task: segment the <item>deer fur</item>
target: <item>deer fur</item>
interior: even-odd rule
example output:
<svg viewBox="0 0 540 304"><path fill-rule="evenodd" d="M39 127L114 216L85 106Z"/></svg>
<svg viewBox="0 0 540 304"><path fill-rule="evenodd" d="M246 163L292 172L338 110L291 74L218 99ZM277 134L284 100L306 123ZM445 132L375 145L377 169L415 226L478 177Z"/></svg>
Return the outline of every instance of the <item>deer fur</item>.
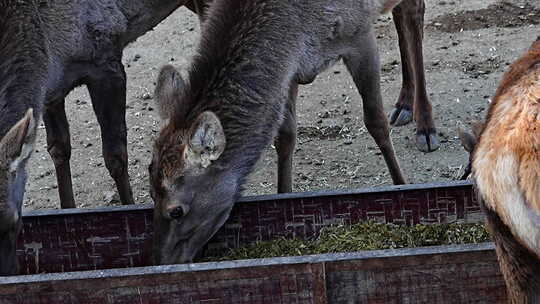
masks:
<svg viewBox="0 0 540 304"><path fill-rule="evenodd" d="M152 162L149 168L151 195L155 203L154 220L154 259L157 264L189 262L224 222L240 194L243 184L263 151L277 134L280 141L284 123L292 119L294 100L298 84L309 83L322 71L343 57L363 99L365 125L384 155L394 183L400 184L405 182L395 156L389 134L388 122L383 111L379 80L380 65L372 24L380 13L389 9L390 0L303 0L294 2L275 0L215 0L210 7L203 23L201 42L189 72L188 80L184 82L179 72L171 66L165 66L159 74L155 97L165 123L154 145Z"/></svg>
<svg viewBox="0 0 540 304"><path fill-rule="evenodd" d="M70 161L71 150L69 128L64 107L64 98L75 86L88 85L94 110L101 128L105 164L116 184L121 200L125 204L133 204L133 198L127 168L126 127L125 120L126 76L121 60L124 47L155 26L187 0L140 0L136 1L118 0L89 1L81 0L62 2L27 0L22 1L1 0L0 5L3 22L1 30L2 47L0 53L4 59L0 64L6 74L1 78L0 103L4 104L1 114L3 118L0 128L0 137L22 117L27 108L33 107L35 118L43 118L47 133L47 146L56 168L61 205L64 209L75 207L71 182Z"/></svg>
<svg viewBox="0 0 540 304"><path fill-rule="evenodd" d="M31 108L25 114L23 118L16 123L3 137L0 141L0 177L0 275L13 274L17 273L16 252L16 243L17 237L22 225L20 214L27 175L24 169L25 165L31 154L36 131L36 119Z"/></svg>
<svg viewBox="0 0 540 304"><path fill-rule="evenodd" d="M390 123L395 126L402 126L414 120L416 123L416 133L415 140L417 148L421 151L426 152L431 152L437 150L440 145L433 118L432 107L427 94L423 60L423 52L422 47L425 6L424 0L404 0L392 10L394 23L397 31L402 65L402 85L400 93L394 109L390 115Z"/></svg>
<svg viewBox="0 0 540 304"><path fill-rule="evenodd" d="M19 122L28 119L27 112L32 109L32 123L22 126L35 126L42 117L46 128L48 149L55 166L61 208L75 208L72 186L70 164L71 149L69 127L64 107L64 97L76 86L86 84L91 94L91 98L102 132L103 153L106 165L116 184L122 203L129 204L133 202L132 192L127 171L127 160L125 114L125 74L121 59L123 48L156 25L181 5L185 5L191 10L198 13L202 20L209 0L102 0L98 1L78 0L64 2L27 0L0 0L0 139L4 139L13 127L21 128ZM428 142L419 148L429 152L437 147L430 106L426 96L421 42L424 8L424 0L405 0L393 10L402 58L403 70L403 87L391 121L396 125L410 122L414 107L414 117L417 123L417 140L423 136ZM284 122L275 145L278 150L278 188L279 192L292 192L292 146L284 143L296 141L295 118L288 118ZM12 219L0 221L0 230L7 231L13 218L19 220L24 190L23 178L19 178L16 183L0 178L0 207L10 205L15 207L0 211ZM0 267L0 275L14 272L1 270L14 268L14 256L9 258L0 251L0 263L12 264L4 268ZM17 138L29 147L33 144L35 129L24 127L28 138ZM25 161L18 165L18 176L25 177ZM290 103L286 110L288 117L294 117L294 104ZM14 193L21 201L5 201L8 193ZM0 174L7 175L9 164L1 164ZM14 248L14 244L1 243L0 248ZM26 160L29 155L18 149L19 156ZM381 10L388 11L394 3L390 2ZM297 96L291 89L291 96ZM19 211L13 214L13 208ZM13 228L10 233L15 236Z"/></svg>
<svg viewBox="0 0 540 304"><path fill-rule="evenodd" d="M493 235L502 272L506 282L510 303L540 303L540 83L540 39L532 45L526 54L516 61L505 74L497 90L494 98L489 108L485 123L479 128L478 136L460 136L463 138L475 138L464 145L473 146L472 157L472 174L476 189L485 208L488 227Z"/></svg>
<svg viewBox="0 0 540 304"><path fill-rule="evenodd" d="M126 76L121 60L124 47L154 27L187 0L101 0L46 1L29 0L0 0L0 139L2 143L0 153L5 155L0 161L0 275L16 273L15 241L20 225L20 215L26 177L25 166L35 139L35 125L43 117L47 133L47 147L56 167L61 206L67 208L75 207L72 188L69 162L71 150L69 128L64 107L64 97L76 86L87 85L91 96L93 107L102 131L103 154L106 166L115 181L121 200L125 204L134 203L127 168L126 127L125 120ZM187 5L193 10L193 2Z"/></svg>

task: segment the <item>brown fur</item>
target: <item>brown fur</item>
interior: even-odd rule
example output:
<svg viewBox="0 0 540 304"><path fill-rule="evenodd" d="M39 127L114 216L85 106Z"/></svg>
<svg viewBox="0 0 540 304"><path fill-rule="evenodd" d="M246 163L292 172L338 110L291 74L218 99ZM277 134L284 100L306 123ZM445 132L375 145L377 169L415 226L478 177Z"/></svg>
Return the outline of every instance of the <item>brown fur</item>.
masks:
<svg viewBox="0 0 540 304"><path fill-rule="evenodd" d="M426 89L426 82L424 73L422 43L423 37L423 27L425 7L424 0L404 0L392 10L394 23L397 30L402 66L402 74L403 84L394 110L390 116L390 123L395 126L400 126L409 122L414 119L416 123L416 145L419 150L426 152L437 150L440 144L433 119L432 109Z"/></svg>
<svg viewBox="0 0 540 304"><path fill-rule="evenodd" d="M506 90L510 88L529 70L535 65L539 63L540 53L540 40L536 40L529 49L527 53L511 65L509 69L505 74L495 94L495 100L500 96L505 93Z"/></svg>
<svg viewBox="0 0 540 304"><path fill-rule="evenodd" d="M540 66L534 66L540 62L540 42L536 42L525 56L515 62L504 76L488 112L485 127L480 135L479 148L475 150L476 154L480 150L485 151L494 162L502 152L507 152L515 156L519 166L519 187L524 192L526 202L537 211L540 211L540 178L538 165L540 165L540 112ZM490 184L495 188L499 187L494 179Z"/></svg>
<svg viewBox="0 0 540 304"><path fill-rule="evenodd" d="M486 222L488 230L491 234L496 247L496 251L499 261L500 266L507 288L507 295L509 302L515 304L536 303L540 300L538 292L540 289L540 278L538 275L540 272L540 259L533 253L516 240L508 226L506 226L497 213L490 209L484 207L483 209L486 216ZM484 206L483 201L480 205Z"/></svg>
<svg viewBox="0 0 540 304"><path fill-rule="evenodd" d="M472 153L472 170L476 187L485 210L488 227L493 235L501 268L506 282L510 303L538 303L540 299L540 142L540 41L536 41L530 48L527 53L515 62L503 76L487 115L485 124L476 128L475 137L479 139ZM462 141L467 147L466 137L462 135Z"/></svg>

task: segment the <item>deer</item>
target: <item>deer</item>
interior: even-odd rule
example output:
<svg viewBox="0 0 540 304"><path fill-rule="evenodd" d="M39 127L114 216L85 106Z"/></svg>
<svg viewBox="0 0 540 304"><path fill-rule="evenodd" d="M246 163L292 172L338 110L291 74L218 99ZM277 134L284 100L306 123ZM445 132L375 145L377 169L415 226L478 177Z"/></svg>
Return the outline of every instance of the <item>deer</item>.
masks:
<svg viewBox="0 0 540 304"><path fill-rule="evenodd" d="M101 35L119 35L120 43L105 43L99 46L101 52L108 55L98 56L99 59L89 59L90 64L104 59L115 62L112 74L116 76L116 85L108 85L106 89L98 89L104 80L92 80L89 74L95 75L99 73L87 73L92 68L79 67L72 69L68 66L57 67L63 72L65 78L57 84L59 90L49 94L43 117L47 135L47 149L54 163L61 208L72 208L76 207L73 195L70 165L71 149L69 127L64 107L65 97L73 87L83 84L87 85L91 94L92 103L102 131L103 151L106 166L117 187L121 202L128 205L134 202L127 167L127 133L125 123L125 74L123 65L119 59L125 46L154 27L179 7L183 5L200 16L202 23L204 13L212 0L170 0L166 1L142 0L136 2L115 0L108 0L118 8L117 17L127 22L126 27L118 32L102 33L94 37L85 37L92 44L97 44L96 40L101 39ZM405 0L392 11L397 32L403 68L403 84L394 110L390 115L391 125L400 126L408 123L414 119L417 123L417 132L416 141L418 149L425 152L435 151L439 146L430 103L427 97L422 54L423 20L425 9L424 0ZM69 61L90 56L85 49L66 56L65 60ZM104 20L99 26L115 28L115 23ZM279 188L278 192L291 192L291 186ZM98 101L112 99L109 105L105 102ZM96 33L103 30L95 28ZM87 2L81 1L82 7ZM110 16L112 21L116 16Z"/></svg>
<svg viewBox="0 0 540 304"><path fill-rule="evenodd" d="M392 10L393 20L397 32L402 66L402 84L398 99L389 116L391 125L396 127L403 126L413 121L416 122L415 144L418 150L428 153L436 150L441 146L438 138L433 116L432 106L429 100L426 88L426 81L423 57L423 30L425 10L425 0L403 0ZM202 23L205 10L212 0L202 0L199 4L195 0L188 8L198 14Z"/></svg>
<svg viewBox="0 0 540 304"><path fill-rule="evenodd" d="M294 151L294 103L299 85L312 82L319 73L343 59L363 100L364 124L380 149L395 185L406 183L395 155L389 133L389 123L383 109L380 87L380 65L373 24L378 16L391 10L400 0L318 0L290 1L268 0L214 0L207 12L201 32L201 39L186 79L170 64L161 68L154 93L158 111L163 122L161 130L154 142L151 162L149 168L150 194L154 202L154 242L153 255L155 264L167 264L191 262L203 246L224 223L241 192L246 179L263 152L275 138L278 160Z"/></svg>
<svg viewBox="0 0 540 304"><path fill-rule="evenodd" d="M106 166L114 180L121 200L125 204L133 204L133 197L127 167L127 160L125 114L125 70L119 59L125 46L152 28L183 4L202 18L210 0L175 0L165 1L147 0L134 2L115 0L110 0L110 5L118 7L117 14L109 16L110 20L103 20L95 30L95 37L89 34L83 37L90 44L97 45L101 35L119 36L120 43L103 43L97 48L105 55L87 59L88 64L81 66L81 58L89 57L88 50L80 50L65 54L63 60L69 62L76 61L76 68L66 64L60 64L54 68L61 71L55 82L48 95L43 117L47 135L47 149L54 163L61 208L72 208L76 207L73 195L70 164L71 150L69 127L64 107L65 97L75 86L86 84L91 92L91 98L102 132L103 150ZM439 148L431 112L431 106L427 98L422 55L422 31L425 6L424 1L414 0L405 0L393 10L394 20L398 34L403 67L403 84L395 110L391 114L391 123L395 125L404 125L412 120L414 107L414 116L417 123L417 145L420 150L428 152ZM101 60L108 60L115 63L111 73L116 79L116 85L108 84L106 89L98 90L100 80L90 81L97 76L98 72L88 72L93 69L91 64ZM77 37L76 33L65 30L62 34L54 33L60 42L54 48L65 48L70 35ZM106 27L121 27L125 25L125 29L107 31ZM128 24L121 25L110 22L116 18ZM61 23L74 21L67 17L60 20L53 20ZM4 7L10 6L13 1L3 0ZM291 192L290 187L282 187L280 192ZM79 1L81 8L88 2ZM110 103L97 101L111 99ZM78 5L73 4L73 10L77 9ZM30 6L32 0L27 0ZM107 133L102 130L112 130ZM48 17L54 18L53 14Z"/></svg>
<svg viewBox="0 0 540 304"><path fill-rule="evenodd" d="M36 133L36 118L33 109L28 109L20 120L12 127L8 131L0 141L0 169L2 173L0 176L0 275L14 274L17 272L16 253L16 245L17 237L21 229L22 225L20 218L20 207L22 203L25 185L27 176L24 167L32 152L32 146Z"/></svg>
<svg viewBox="0 0 540 304"><path fill-rule="evenodd" d="M93 108L100 124L105 164L115 182L123 204L133 204L133 198L127 167L125 107L126 95L126 75L121 61L123 48L154 27L182 4L194 11L201 7L196 2L184 0L142 0L132 1L118 0L92 1L80 0L63 2L26 0L0 0L0 87L0 275L8 275L17 273L15 242L21 226L21 212L26 180L26 165L36 138L36 126L43 118L47 135L47 148L55 165L61 208L75 208L72 188L70 166L71 149L69 127L64 107L65 97L75 86L86 85L90 92Z"/></svg>
<svg viewBox="0 0 540 304"><path fill-rule="evenodd" d="M122 203L131 205L134 201L127 168L127 130L125 121L126 75L121 60L123 48L151 29L182 5L199 15L201 22L211 0L109 0L97 2L80 0L64 3L29 0L0 0L0 108L0 139L6 143L0 171L0 176L9 176L11 162L16 159L25 161L17 161L17 176L26 176L26 159L30 157L35 137L35 127L42 118L45 125L47 140L47 149L54 163L61 209L76 207L73 191L70 166L71 150L69 126L64 105L66 96L75 86L86 85L90 92L92 104L102 132L103 154L106 166L115 183ZM425 1L405 0L393 10L403 63L403 87L395 110L392 115L392 124L405 124L411 121L413 107L419 138L425 137L432 150L436 149L436 138L429 102L426 97L421 42ZM27 177L14 180L0 179L0 274L13 274L16 268L14 238L5 235L16 235L20 225L22 202ZM278 192L291 192L291 176L288 182L282 182ZM289 171L281 169L281 180L286 180ZM290 162L291 157L283 157L282 163ZM32 111L29 117L26 111Z"/></svg>
<svg viewBox="0 0 540 304"><path fill-rule="evenodd" d="M423 38L423 23L425 12L425 4L423 0L403 0L392 9L393 20L397 31L402 65L402 85L398 99L393 110L389 116L391 126L403 126L414 120L417 125L415 141L418 149L424 152L431 152L437 150L440 145L436 132L436 128L434 124L431 104L427 96L423 60L422 42ZM295 100L291 100L288 109L290 116L285 122L283 129L289 130L280 133L284 139L276 142L276 148L282 152L278 154L278 180L277 193L292 193L292 165L293 151L287 146L279 143L289 141L296 143L296 119ZM204 22L204 14L211 2L198 3L195 1L189 8L200 16L200 21Z"/></svg>
<svg viewBox="0 0 540 304"><path fill-rule="evenodd" d="M540 303L540 151L540 40L536 40L526 53L513 63L503 77L489 106L485 122L474 124L472 134L459 129L461 143L470 154L471 176L480 202L485 214L487 227L493 238L500 267L506 286L509 303Z"/></svg>

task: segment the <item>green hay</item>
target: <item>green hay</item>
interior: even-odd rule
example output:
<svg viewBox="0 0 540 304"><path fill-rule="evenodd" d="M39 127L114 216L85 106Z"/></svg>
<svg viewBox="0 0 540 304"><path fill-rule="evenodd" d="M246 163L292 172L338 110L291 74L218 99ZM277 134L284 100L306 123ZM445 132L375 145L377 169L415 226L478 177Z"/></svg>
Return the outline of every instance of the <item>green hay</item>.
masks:
<svg viewBox="0 0 540 304"><path fill-rule="evenodd" d="M246 259L278 257L328 253L349 252L364 250L407 248L441 245L477 243L491 241L490 236L482 224L443 224L404 226L389 224L383 224L370 221L348 226L337 226L324 228L317 239L311 240L292 239L280 238L272 241L258 242L254 244L231 250L223 256L205 258L204 261L216 261Z"/></svg>

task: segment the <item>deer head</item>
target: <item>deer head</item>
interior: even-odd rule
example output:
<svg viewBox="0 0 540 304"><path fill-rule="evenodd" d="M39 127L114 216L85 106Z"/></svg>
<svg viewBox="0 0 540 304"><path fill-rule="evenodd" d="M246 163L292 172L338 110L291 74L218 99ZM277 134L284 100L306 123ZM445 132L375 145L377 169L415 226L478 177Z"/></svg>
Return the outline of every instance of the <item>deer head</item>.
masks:
<svg viewBox="0 0 540 304"><path fill-rule="evenodd" d="M22 225L21 220L21 212L26 180L26 173L25 166L27 161L31 154L33 145L35 140L36 126L35 119L31 108L20 121L12 127L0 141L0 275L11 275L17 273L16 250L16 242L18 234Z"/></svg>
<svg viewBox="0 0 540 304"><path fill-rule="evenodd" d="M225 134L219 119L215 114L209 111L204 111L196 116L192 121L184 121L180 123L173 116L181 111L177 108L185 106L183 99L184 83L179 73L171 66L164 66L160 72L155 94L160 114L165 123L154 145L153 156L149 169L151 194L155 204L154 213L154 260L156 264L184 263L192 261L196 254L227 219L238 192L236 180L220 159L226 145Z"/></svg>

